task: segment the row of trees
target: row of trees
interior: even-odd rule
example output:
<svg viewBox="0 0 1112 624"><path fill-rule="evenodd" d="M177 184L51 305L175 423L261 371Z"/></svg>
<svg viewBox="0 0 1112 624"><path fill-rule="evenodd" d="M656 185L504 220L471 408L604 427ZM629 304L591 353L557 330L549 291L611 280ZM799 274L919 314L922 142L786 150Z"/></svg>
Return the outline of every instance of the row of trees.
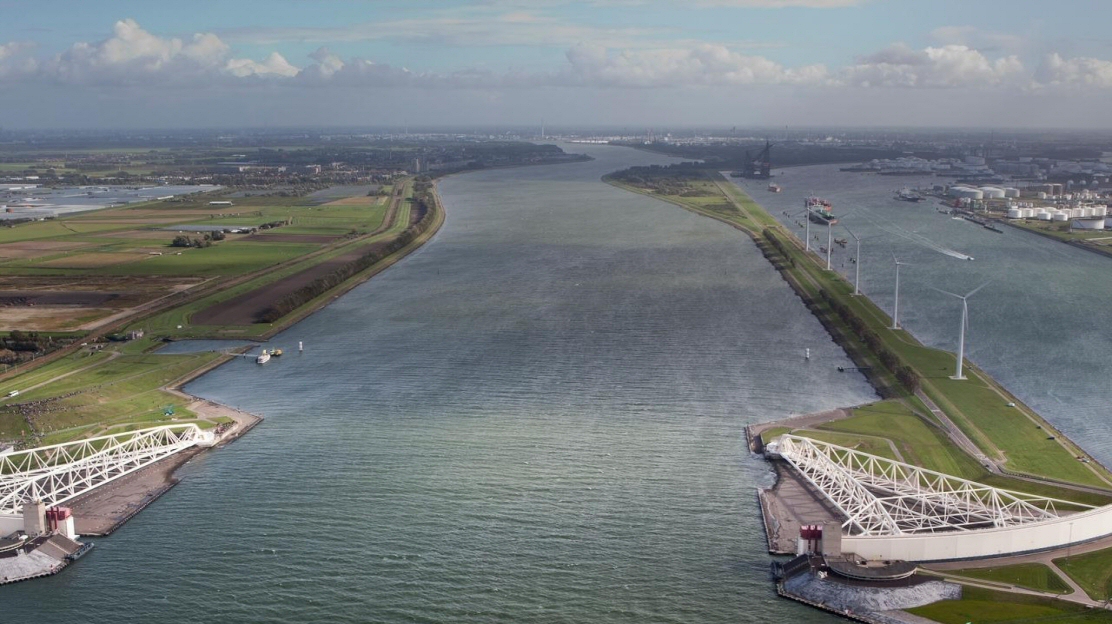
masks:
<svg viewBox="0 0 1112 624"><path fill-rule="evenodd" d="M795 267L795 262L794 257L789 253L784 244L779 238L775 236L770 228L765 228L762 232L763 236L788 262L790 266Z"/></svg>
<svg viewBox="0 0 1112 624"><path fill-rule="evenodd" d="M868 327L867 323L846 305L831 296L824 290L819 289L820 296L854 333L877 357L880 362L891 371L903 388L910 393L916 392L920 385L920 377L911 367L903 363L900 357L885 347L878 334Z"/></svg>
<svg viewBox="0 0 1112 624"><path fill-rule="evenodd" d="M206 248L212 245L213 240L223 240L225 235L221 232L214 232L209 234L205 234L203 238L191 238L186 235L179 235L175 237L171 243L171 247L186 248ZM214 237L219 233L219 238Z"/></svg>
<svg viewBox="0 0 1112 624"><path fill-rule="evenodd" d="M432 222L432 212L429 208L433 200L428 189L422 193L413 197L413 209L416 220L394 239L387 243L374 245L364 254L358 258L341 266L328 274L316 279L294 292L281 298L263 312L258 318L259 322L272 323L370 267L406 246L427 230Z"/></svg>

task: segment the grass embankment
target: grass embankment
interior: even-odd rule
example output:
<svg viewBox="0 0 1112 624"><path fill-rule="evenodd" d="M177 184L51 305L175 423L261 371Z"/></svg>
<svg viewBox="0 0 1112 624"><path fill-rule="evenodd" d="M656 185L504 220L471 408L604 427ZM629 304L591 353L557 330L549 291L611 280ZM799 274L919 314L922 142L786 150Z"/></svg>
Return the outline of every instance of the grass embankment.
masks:
<svg viewBox="0 0 1112 624"><path fill-rule="evenodd" d="M198 422L203 427L215 426L223 420L199 420L186 407L186 401L162 388L217 360L221 355L213 353L178 355L128 354L119 352L83 350L25 374L0 382L0 395L17 389L21 394L0 401L0 435L7 439L19 439L26 445L38 445L174 422Z"/></svg>
<svg viewBox="0 0 1112 624"><path fill-rule="evenodd" d="M1055 559L1052 562L1079 585L1092 599L1106 601L1112 598L1112 548L1088 553Z"/></svg>
<svg viewBox="0 0 1112 624"><path fill-rule="evenodd" d="M949 380L955 365L954 354L923 346L905 330L892 330L890 317L867 298L853 295L853 286L834 271L825 271L825 262L812 253L805 253L798 239L739 189L717 174L683 172L680 179L661 184L650 176L667 176L667 168L636 168L633 175L612 174L605 179L614 185L661 199L730 224L749 234L858 365L869 368L868 375L882 396L900 398L925 419L932 420L930 412L895 375L904 366L914 373L918 387L987 455L1012 472L1108 489L1112 476L1096 464L1078 461L1084 453L973 365L966 363L967 381ZM936 461L935 465L953 470L974 460L947 440L941 442L951 460L943 461L930 436L923 447L913 438L908 449L908 460ZM881 362L884 353L895 359L895 366ZM1033 492L1034 484L1017 489ZM855 318L856 330L845 317ZM872 333L875 345L868 345Z"/></svg>
<svg viewBox="0 0 1112 624"><path fill-rule="evenodd" d="M791 429L784 427L774 428L761 433L766 441L784 433L790 433L901 461L939 472L1005 489L1096 506L1112 504L1112 494L1107 496L1061 488L1051 484L995 474L990 472L951 441L943 429L917 409L913 409L905 399L891 399L853 408L851 417L821 424L813 428ZM1082 509L1060 503L1060 509Z"/></svg>
<svg viewBox="0 0 1112 624"><path fill-rule="evenodd" d="M1039 563L1027 563L1000 567L959 570L949 572L947 574L1020 587L1037 591L1064 594L1072 593L1071 587L1047 566Z"/></svg>
<svg viewBox="0 0 1112 624"><path fill-rule="evenodd" d="M912 614L946 624L989 623L1014 623L1047 622L1071 624L1105 623L1112 622L1112 612L1092 610L1082 605L1056 600L971 587L964 587L962 599L937 602L926 606L908 609Z"/></svg>

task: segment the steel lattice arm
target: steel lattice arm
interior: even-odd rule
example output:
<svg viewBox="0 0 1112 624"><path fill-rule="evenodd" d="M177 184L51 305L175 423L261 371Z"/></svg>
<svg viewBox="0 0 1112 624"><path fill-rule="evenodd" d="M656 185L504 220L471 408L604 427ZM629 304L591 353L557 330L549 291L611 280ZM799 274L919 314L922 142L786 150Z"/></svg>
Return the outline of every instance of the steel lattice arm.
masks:
<svg viewBox="0 0 1112 624"><path fill-rule="evenodd" d="M193 424L162 426L10 453L0 456L0 514L19 514L26 501L36 499L53 506L74 498L88 491L195 445L207 446L212 444L215 436Z"/></svg>
<svg viewBox="0 0 1112 624"><path fill-rule="evenodd" d="M895 535L945 531L965 531L978 528L1004 527L1058 518L1055 503L1092 509L1091 506L997 488L847 448L794 435L783 435L769 445L769 452L786 460L845 516L844 528L851 533L862 535Z"/></svg>

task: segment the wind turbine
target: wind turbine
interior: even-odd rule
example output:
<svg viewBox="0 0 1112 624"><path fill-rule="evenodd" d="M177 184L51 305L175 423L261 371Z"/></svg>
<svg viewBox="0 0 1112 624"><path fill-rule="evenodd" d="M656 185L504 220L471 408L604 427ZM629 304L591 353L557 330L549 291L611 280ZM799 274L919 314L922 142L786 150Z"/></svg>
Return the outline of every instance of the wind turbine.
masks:
<svg viewBox="0 0 1112 624"><path fill-rule="evenodd" d="M828 243L826 249L826 270L831 270L831 257L833 240L832 237L832 225L833 219L827 219L828 235Z"/></svg>
<svg viewBox="0 0 1112 624"><path fill-rule="evenodd" d="M892 319L893 323L891 327L894 330L899 329L898 316L899 286L899 267L907 263L901 263L893 253L893 259L895 263L896 271L894 307Z"/></svg>
<svg viewBox="0 0 1112 624"><path fill-rule="evenodd" d="M808 204L805 208L805 253L809 253L810 236L809 232L810 228L811 216L811 209Z"/></svg>
<svg viewBox="0 0 1112 624"><path fill-rule="evenodd" d="M849 234L853 237L856 242L855 266L854 293L855 296L859 295L860 266L861 262L860 252L861 240L854 232L847 227L843 226Z"/></svg>
<svg viewBox="0 0 1112 624"><path fill-rule="evenodd" d="M968 316L968 311L967 300L990 282L986 282L963 296L936 288L932 288L941 293L955 297L962 301L962 314L960 326L959 343L955 374L951 379L956 380L963 380L968 379L963 376L964 342L965 332Z"/></svg>

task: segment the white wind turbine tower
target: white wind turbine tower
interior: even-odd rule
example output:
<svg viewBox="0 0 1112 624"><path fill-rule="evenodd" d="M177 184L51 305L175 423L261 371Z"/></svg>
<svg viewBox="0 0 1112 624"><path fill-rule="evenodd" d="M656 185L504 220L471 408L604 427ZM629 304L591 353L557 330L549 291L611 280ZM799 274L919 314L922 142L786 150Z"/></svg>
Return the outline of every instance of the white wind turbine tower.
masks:
<svg viewBox="0 0 1112 624"><path fill-rule="evenodd" d="M831 270L831 257L833 240L832 235L832 219L827 220L828 236L828 242L826 248L826 270ZM843 215L843 218L847 215Z"/></svg>
<svg viewBox="0 0 1112 624"><path fill-rule="evenodd" d="M853 237L856 242L855 265L854 294L855 296L859 295L859 288L860 272L861 258L860 254L861 248L861 239L851 230L847 227L843 226L849 234Z"/></svg>
<svg viewBox="0 0 1112 624"><path fill-rule="evenodd" d="M967 300L988 284L988 281L963 296L936 288L932 288L941 293L955 297L962 301L962 313L960 325L959 344L955 374L951 379L956 380L963 380L968 379L963 374L964 345L965 331L968 318L968 309Z"/></svg>
<svg viewBox="0 0 1112 624"><path fill-rule="evenodd" d="M805 217L805 253L809 253L810 236L809 232L810 228L810 224L811 210L810 206L806 206L804 215Z"/></svg>
<svg viewBox="0 0 1112 624"><path fill-rule="evenodd" d="M899 274L900 266L907 264L905 263L901 263L893 253L893 259L895 263L896 271L894 307L893 312L891 329L895 330L900 328L898 321L899 284Z"/></svg>

